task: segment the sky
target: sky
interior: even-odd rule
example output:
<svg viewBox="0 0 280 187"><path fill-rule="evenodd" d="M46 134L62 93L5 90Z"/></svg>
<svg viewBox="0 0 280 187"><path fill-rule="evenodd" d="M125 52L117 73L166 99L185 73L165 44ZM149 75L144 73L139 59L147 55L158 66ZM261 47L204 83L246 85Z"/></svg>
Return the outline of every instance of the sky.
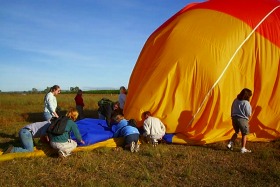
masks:
<svg viewBox="0 0 280 187"><path fill-rule="evenodd" d="M155 30L172 16L191 2L199 2L199 0L85 0L0 0L0 89L2 92L11 91L29 91L35 88L40 91L45 89L54 85L58 85L64 90L68 90L72 87L78 87L84 90L94 89L113 88L117 89L121 86L128 86L130 76L136 63L138 57L147 39Z"/></svg>

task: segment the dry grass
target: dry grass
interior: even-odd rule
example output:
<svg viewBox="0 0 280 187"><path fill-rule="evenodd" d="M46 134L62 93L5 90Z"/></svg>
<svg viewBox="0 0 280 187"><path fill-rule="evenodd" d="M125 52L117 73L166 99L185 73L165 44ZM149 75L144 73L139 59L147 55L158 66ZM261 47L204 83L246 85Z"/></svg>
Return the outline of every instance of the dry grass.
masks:
<svg viewBox="0 0 280 187"><path fill-rule="evenodd" d="M181 145L161 144L154 148L147 144L143 143L140 152L136 153L108 148L101 148L88 152L78 152L64 160L52 157L17 159L11 161L1 162L0 173L1 171L0 186L101 186L274 186L280 186L280 141L268 143L258 143L248 142L248 147L253 149L253 153L249 154L242 154L236 149L233 153L225 149L226 142L221 142L204 146L195 146ZM0 148L4 148L9 143L19 143L16 137L17 131L24 125L35 120L40 119L42 111L42 101L43 95L6 95L0 94ZM84 95L87 117L96 117L96 102L103 96L97 95ZM58 100L60 106L64 110L70 106L74 106L73 95L59 95ZM116 100L117 96L113 95L111 99ZM240 146L240 142L237 142L236 148Z"/></svg>

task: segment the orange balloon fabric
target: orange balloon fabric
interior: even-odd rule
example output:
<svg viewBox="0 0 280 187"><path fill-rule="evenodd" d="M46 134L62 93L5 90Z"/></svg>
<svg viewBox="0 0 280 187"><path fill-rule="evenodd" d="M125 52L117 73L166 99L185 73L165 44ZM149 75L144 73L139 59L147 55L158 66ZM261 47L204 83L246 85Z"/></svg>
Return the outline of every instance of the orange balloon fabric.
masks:
<svg viewBox="0 0 280 187"><path fill-rule="evenodd" d="M251 133L248 137L249 141L270 141L280 138L280 86L279 82L280 76L280 2L276 0L211 0L206 2L190 4L173 16L157 29L147 40L139 56L129 81L127 98L124 110L126 119L134 118L138 121L138 125L142 126L141 114L148 110L156 117L160 118L167 128L167 133L175 133L172 142L177 143L183 143L206 144L230 139L234 132L232 127L230 114L231 104L241 90L246 87L253 91L251 103L253 113L249 122Z"/></svg>

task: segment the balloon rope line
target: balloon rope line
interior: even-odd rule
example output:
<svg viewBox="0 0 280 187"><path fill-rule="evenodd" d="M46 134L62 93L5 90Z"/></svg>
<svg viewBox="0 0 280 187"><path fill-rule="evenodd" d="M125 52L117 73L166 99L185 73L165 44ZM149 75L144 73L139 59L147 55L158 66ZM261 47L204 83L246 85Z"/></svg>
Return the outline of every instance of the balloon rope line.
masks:
<svg viewBox="0 0 280 187"><path fill-rule="evenodd" d="M247 41L248 41L251 36L256 30L267 18L271 14L278 8L280 7L280 5L278 5L278 6L274 8L259 22L251 32L240 45L236 50L232 56L224 69L221 74L213 85L204 98L204 99L200 105L196 113L194 114L192 119L191 120L188 124L188 126L193 122L196 116L200 111L202 107L208 98L210 94L214 88L218 83L225 73L231 63L238 52L245 43Z"/></svg>

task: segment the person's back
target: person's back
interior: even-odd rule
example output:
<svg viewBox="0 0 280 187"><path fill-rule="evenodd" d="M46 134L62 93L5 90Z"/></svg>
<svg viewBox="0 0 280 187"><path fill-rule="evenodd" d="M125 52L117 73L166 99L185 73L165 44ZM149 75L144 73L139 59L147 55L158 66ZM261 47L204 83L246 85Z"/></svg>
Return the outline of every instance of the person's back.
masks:
<svg viewBox="0 0 280 187"><path fill-rule="evenodd" d="M61 135L57 135L57 136L50 134L51 143L52 142L58 142L63 143L68 141L69 138L70 140L70 132L73 131L74 135L77 139L79 141L81 140L81 136L76 123L70 119L68 119L67 124L65 130L65 132Z"/></svg>
<svg viewBox="0 0 280 187"><path fill-rule="evenodd" d="M147 141L152 143L154 146L158 144L158 140L162 140L162 138L165 134L166 129L164 125L159 118L153 117L149 111L147 111L143 113L142 116L144 118L144 122L143 126L144 130L144 134L143 134L147 139Z"/></svg>
<svg viewBox="0 0 280 187"><path fill-rule="evenodd" d="M106 122L109 128L110 127L111 127L112 118L113 116L118 114L122 114L122 113L119 107L119 103L117 102L110 102L106 103L102 105L100 105L98 110L99 118L100 119L106 120Z"/></svg>
<svg viewBox="0 0 280 187"><path fill-rule="evenodd" d="M32 131L33 138L41 138L39 137L44 136L46 135L46 131L50 123L48 122L50 121L44 121L40 122L37 122L27 125L24 127L22 128L29 129L30 129L31 133Z"/></svg>
<svg viewBox="0 0 280 187"><path fill-rule="evenodd" d="M147 135L150 135L153 139L153 137L164 136L165 132L165 127L161 121L161 120L155 117L149 116L144 122L144 129L146 133L147 131Z"/></svg>
<svg viewBox="0 0 280 187"><path fill-rule="evenodd" d="M116 125L114 129L115 133L114 132L114 137L123 137L133 134L140 134L137 128L132 126L128 125L128 121L125 119L122 120Z"/></svg>
<svg viewBox="0 0 280 187"><path fill-rule="evenodd" d="M83 141L79 131L77 125L74 121L77 119L78 115L78 113L76 109L72 108L70 108L66 115L69 119L68 120L63 134L61 135L57 135L49 134L50 140L50 144L53 148L58 150L59 157L64 158L70 155L72 150L76 148L77 146L77 142L71 139L70 135L70 131L73 131L74 135L78 142L82 143L80 144L85 144L85 142Z"/></svg>
<svg viewBox="0 0 280 187"><path fill-rule="evenodd" d="M232 118L233 116L237 116L241 118L245 118L245 119L249 120L249 116L250 117L252 112L250 111L252 110L249 101L245 100L243 100L235 99L233 103L232 102L231 113Z"/></svg>
<svg viewBox="0 0 280 187"><path fill-rule="evenodd" d="M140 133L139 132L137 128L133 126L130 126L127 120L125 119L124 119L123 115L119 114L113 117L115 122L115 125L113 125L112 130L114 133L114 137L124 137L124 143L123 145L124 149L130 149L131 152L138 152L139 150L140 145L138 143Z"/></svg>

